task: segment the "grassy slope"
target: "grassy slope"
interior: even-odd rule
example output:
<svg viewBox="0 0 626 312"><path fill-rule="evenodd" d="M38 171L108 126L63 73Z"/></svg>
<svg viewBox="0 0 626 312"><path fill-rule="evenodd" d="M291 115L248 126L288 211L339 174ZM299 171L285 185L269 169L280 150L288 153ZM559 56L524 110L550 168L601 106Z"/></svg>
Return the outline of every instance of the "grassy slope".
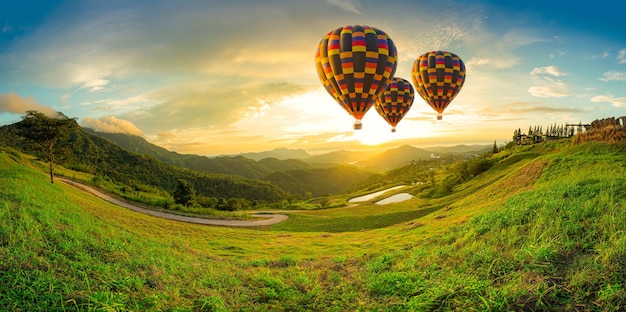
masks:
<svg viewBox="0 0 626 312"><path fill-rule="evenodd" d="M266 231L208 227L172 222L138 214L113 206L60 183L50 185L44 174L27 166L30 162L19 155L0 151L0 310L84 310L88 309L245 311L284 310L342 311L349 310L505 310L518 309L617 310L626 307L626 206L626 157L623 146L590 143L579 146L541 145L502 159L498 165L457 189L451 196L433 200L416 199L386 206L365 206L361 209L342 208L294 214L285 228L305 228L311 232ZM340 232L350 225L357 229L375 228L376 214L392 219L397 225L365 231ZM417 219L420 209L430 209L434 212Z"/></svg>

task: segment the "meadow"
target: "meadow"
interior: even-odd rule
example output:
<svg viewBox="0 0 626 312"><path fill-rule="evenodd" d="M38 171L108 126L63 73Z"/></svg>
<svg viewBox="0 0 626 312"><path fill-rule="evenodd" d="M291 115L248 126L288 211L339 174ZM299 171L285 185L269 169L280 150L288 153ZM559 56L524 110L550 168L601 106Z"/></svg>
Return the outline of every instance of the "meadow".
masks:
<svg viewBox="0 0 626 312"><path fill-rule="evenodd" d="M422 197L383 206L367 203L355 206L289 212L289 220L270 227L254 229L203 226L170 221L136 213L110 204L63 183L52 183L32 158L9 149L0 149L0 310L17 311L440 311L459 310L502 311L519 310L618 311L626 309L626 152L623 144L589 142L573 145L569 140L512 148L491 156L495 164L489 170L454 187L452 193L438 197Z"/></svg>

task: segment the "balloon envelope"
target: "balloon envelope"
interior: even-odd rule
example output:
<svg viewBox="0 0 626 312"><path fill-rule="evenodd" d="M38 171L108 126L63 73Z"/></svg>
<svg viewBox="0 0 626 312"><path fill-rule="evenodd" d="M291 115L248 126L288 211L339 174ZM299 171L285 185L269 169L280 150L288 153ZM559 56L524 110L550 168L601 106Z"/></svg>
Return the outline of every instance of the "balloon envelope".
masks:
<svg viewBox="0 0 626 312"><path fill-rule="evenodd" d="M415 60L411 73L413 82L418 93L438 114L437 119L442 119L442 113L450 103L457 95L461 89L465 81L466 69L464 64L458 55L445 51L432 51L423 54Z"/></svg>
<svg viewBox="0 0 626 312"><path fill-rule="evenodd" d="M315 61L319 79L332 97L352 116L356 119L355 129L359 129L361 120L365 114L375 102L381 92L385 90L389 79L394 75L397 64L397 53L396 46L388 35L375 27L355 25L341 27L331 31L321 39L317 49Z"/></svg>
<svg viewBox="0 0 626 312"><path fill-rule="evenodd" d="M388 124L392 126L392 132L395 132L396 126L407 113L411 107L414 99L414 89L410 82L402 78L394 77L390 81L386 89L378 99L375 104L375 108L381 117L386 120Z"/></svg>

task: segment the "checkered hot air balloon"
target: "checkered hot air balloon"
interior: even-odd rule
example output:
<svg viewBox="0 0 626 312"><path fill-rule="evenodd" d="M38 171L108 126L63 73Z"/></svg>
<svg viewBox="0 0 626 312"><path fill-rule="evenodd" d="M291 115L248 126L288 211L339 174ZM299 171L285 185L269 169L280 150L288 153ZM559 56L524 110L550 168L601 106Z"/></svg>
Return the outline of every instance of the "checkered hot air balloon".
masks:
<svg viewBox="0 0 626 312"><path fill-rule="evenodd" d="M388 124L392 126L391 132L396 132L396 126L407 113L411 107L414 99L414 90L410 82L402 78L394 77L390 81L386 89L378 99L376 102L374 107L381 117L386 120Z"/></svg>
<svg viewBox="0 0 626 312"><path fill-rule="evenodd" d="M457 96L465 81L466 69L462 60L454 53L443 51L431 51L422 55L415 60L412 70L412 79L419 94L438 114L437 119L441 121L443 112L453 99Z"/></svg>
<svg viewBox="0 0 626 312"><path fill-rule="evenodd" d="M386 33L374 27L356 25L337 28L323 37L318 46L315 60L317 71L321 82L330 94L348 113L356 119L353 129L361 129L361 120L387 86L389 79L393 77L397 64L397 51L394 43Z"/></svg>

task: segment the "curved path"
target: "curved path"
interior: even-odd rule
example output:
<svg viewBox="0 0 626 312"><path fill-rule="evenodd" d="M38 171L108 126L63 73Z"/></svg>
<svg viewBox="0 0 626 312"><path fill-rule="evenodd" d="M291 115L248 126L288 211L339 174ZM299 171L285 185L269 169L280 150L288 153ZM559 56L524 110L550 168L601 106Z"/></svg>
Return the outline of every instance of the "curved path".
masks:
<svg viewBox="0 0 626 312"><path fill-rule="evenodd" d="M257 213L250 215L254 217L266 218L262 220L225 220L209 219L185 216L142 208L120 200L105 194L89 186L66 178L56 177L56 179L83 190L91 193L100 198L122 207L138 212L157 217L184 222L207 225L229 226L238 227L251 227L273 225L289 219L287 215L279 214L269 214Z"/></svg>

